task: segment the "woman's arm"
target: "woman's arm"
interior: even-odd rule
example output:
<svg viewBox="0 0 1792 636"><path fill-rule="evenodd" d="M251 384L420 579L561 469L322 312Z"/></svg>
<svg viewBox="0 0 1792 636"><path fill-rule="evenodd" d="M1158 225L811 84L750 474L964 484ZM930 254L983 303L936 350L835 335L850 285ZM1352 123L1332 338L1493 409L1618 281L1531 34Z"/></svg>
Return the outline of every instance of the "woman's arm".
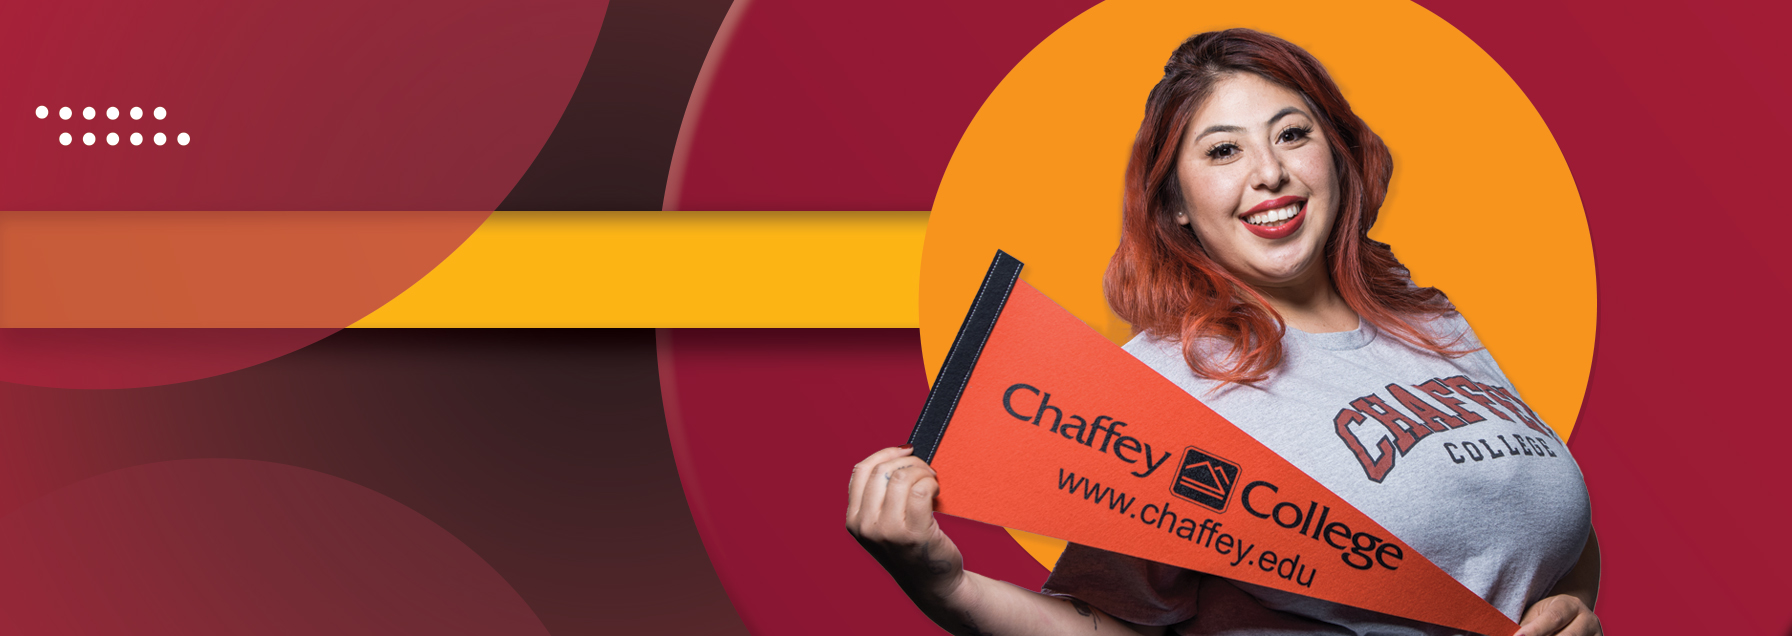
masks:
<svg viewBox="0 0 1792 636"><path fill-rule="evenodd" d="M1165 628L1136 626L1116 619L1085 604L1036 593L964 570L961 554L933 519L933 499L940 490L936 474L907 447L883 449L855 466L849 488L847 528L860 543L885 568L919 609L941 627L958 636L1000 636L1028 634L1094 634L1160 636Z"/></svg>
<svg viewBox="0 0 1792 636"><path fill-rule="evenodd" d="M1522 636L1598 636L1603 633L1600 621L1593 611L1597 596L1600 576L1600 555L1596 534L1590 529L1586 545L1577 563L1550 591L1549 595L1526 610L1518 634Z"/></svg>
<svg viewBox="0 0 1792 636"><path fill-rule="evenodd" d="M910 597L935 623L960 636L1005 636L1009 634L1093 634L1159 636L1166 632L1164 627L1140 626L1117 619L1084 603L1045 595L963 570L963 582L958 595L944 598L938 603L925 604L911 593Z"/></svg>

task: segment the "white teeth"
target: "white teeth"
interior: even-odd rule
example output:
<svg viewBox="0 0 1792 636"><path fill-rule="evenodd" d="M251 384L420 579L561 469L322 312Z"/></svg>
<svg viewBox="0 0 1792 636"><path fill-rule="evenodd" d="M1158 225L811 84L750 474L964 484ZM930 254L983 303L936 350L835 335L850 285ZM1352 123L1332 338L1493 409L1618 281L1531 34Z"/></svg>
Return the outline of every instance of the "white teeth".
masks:
<svg viewBox="0 0 1792 636"><path fill-rule="evenodd" d="M1282 208L1264 211L1245 218L1246 222L1256 225L1266 225L1291 219L1299 213L1303 202L1297 202Z"/></svg>

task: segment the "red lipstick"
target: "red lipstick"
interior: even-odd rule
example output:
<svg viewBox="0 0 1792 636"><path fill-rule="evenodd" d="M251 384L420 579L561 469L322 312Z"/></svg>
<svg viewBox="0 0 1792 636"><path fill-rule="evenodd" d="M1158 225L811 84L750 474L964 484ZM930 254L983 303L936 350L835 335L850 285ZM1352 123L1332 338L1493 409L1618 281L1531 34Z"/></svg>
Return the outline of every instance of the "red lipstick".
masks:
<svg viewBox="0 0 1792 636"><path fill-rule="evenodd" d="M1304 221L1306 209L1304 199L1296 196L1286 196L1272 199L1260 203L1239 216L1239 220L1253 234L1265 239L1278 239L1286 237L1297 231ZM1269 210L1282 208L1297 202L1301 204L1301 209L1291 218L1279 226L1271 227L1259 226L1245 221L1246 217Z"/></svg>

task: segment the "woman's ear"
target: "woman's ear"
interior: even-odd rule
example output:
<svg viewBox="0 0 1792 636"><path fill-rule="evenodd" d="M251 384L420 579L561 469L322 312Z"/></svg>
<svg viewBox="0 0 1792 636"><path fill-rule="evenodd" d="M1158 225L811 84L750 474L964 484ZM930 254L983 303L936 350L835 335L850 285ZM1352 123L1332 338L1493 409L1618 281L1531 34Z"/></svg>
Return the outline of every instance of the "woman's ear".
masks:
<svg viewBox="0 0 1792 636"><path fill-rule="evenodd" d="M1177 223L1184 226L1188 226L1190 222L1185 211L1178 211L1175 216L1175 219Z"/></svg>

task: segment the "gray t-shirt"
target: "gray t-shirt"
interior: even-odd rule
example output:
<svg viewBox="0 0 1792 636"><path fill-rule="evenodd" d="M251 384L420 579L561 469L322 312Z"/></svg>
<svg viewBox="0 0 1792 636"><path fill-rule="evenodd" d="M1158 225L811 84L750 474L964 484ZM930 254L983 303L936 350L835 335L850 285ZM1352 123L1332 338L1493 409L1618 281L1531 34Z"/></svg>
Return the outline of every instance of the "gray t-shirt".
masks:
<svg viewBox="0 0 1792 636"><path fill-rule="evenodd" d="M1283 364L1257 386L1226 385L1193 376L1176 342L1138 336L1124 348L1375 520L1514 620L1564 576L1578 559L1590 529L1590 508L1582 475L1566 447L1521 399L1486 349L1452 359L1414 348L1363 323L1356 331L1315 334L1286 329ZM1083 600L1121 619L1148 625L1173 625L1180 634L1453 634L1452 630L1072 544L1065 552L1042 591ZM1427 326L1449 342L1460 335L1459 350L1481 346L1459 314L1433 320Z"/></svg>

